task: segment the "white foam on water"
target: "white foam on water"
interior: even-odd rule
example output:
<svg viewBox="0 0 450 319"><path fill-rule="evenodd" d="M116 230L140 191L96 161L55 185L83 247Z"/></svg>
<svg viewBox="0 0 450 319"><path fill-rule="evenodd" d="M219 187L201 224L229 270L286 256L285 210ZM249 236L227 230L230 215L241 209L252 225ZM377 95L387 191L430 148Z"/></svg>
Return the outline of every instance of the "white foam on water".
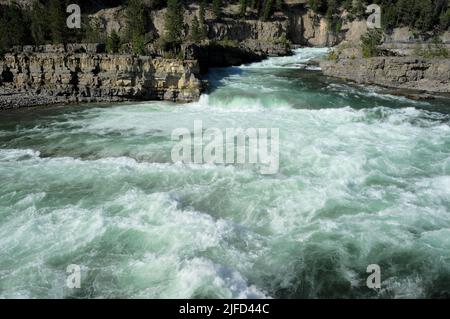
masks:
<svg viewBox="0 0 450 319"><path fill-rule="evenodd" d="M289 103L273 101L264 96L237 94L224 102L219 95L225 92L219 87L210 95L203 95L199 102L181 105L157 102L88 109L69 116L58 117L41 131L24 128L6 136L18 142L1 141L12 148L0 150L0 297L26 297L171 298L368 297L427 297L448 293L439 283L448 276L450 214L450 129L447 115L410 107L397 109L380 106L363 108L293 109ZM203 119L206 127L280 127L280 173L264 177L249 166L184 164L169 162L171 145L167 140L174 127L191 127L196 119ZM383 290L377 293L365 289L366 267L373 262L382 265ZM73 263L83 265L82 289L77 294L65 288L66 266ZM269 60L282 68L314 56L305 49L293 57ZM341 86L338 90L362 96L367 92ZM166 155L166 162L146 161L159 152ZM251 81L238 74L231 82L241 80L251 87ZM369 97L383 105L387 99L375 95ZM82 156L85 148L91 148L92 156ZM79 153L65 149L67 145L80 149Z"/></svg>
<svg viewBox="0 0 450 319"><path fill-rule="evenodd" d="M277 57L269 58L261 62L251 64L242 66L241 68L246 69L259 69L282 68L291 68L295 69L300 68L304 68L303 65L309 62L313 59L323 56L331 49L327 48L301 48L294 50L293 56L281 57Z"/></svg>
<svg viewBox="0 0 450 319"><path fill-rule="evenodd" d="M10 161L16 161L20 159L31 158L37 158L41 155L39 151L35 151L31 149L0 149L0 160L5 162Z"/></svg>

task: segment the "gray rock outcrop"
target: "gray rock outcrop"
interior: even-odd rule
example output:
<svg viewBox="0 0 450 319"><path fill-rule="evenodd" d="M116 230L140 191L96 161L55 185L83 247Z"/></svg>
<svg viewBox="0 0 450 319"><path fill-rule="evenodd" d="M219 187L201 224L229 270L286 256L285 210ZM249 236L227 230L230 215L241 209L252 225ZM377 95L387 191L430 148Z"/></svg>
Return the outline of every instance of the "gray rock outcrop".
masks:
<svg viewBox="0 0 450 319"><path fill-rule="evenodd" d="M193 101L199 98L202 88L202 84L198 76L200 69L197 61L187 60L183 61L143 56L76 53L49 53L24 52L7 54L0 61L0 91L1 97L0 108L13 108L23 106L40 104L114 101L137 100L165 100L185 102Z"/></svg>
<svg viewBox="0 0 450 319"><path fill-rule="evenodd" d="M368 59L361 58L351 59L340 59L337 61L322 61L320 64L323 73L328 76L331 76L353 81L363 84L374 84L382 86L403 89L409 89L425 91L435 93L450 93L450 60L437 58L433 59L427 59L415 57L377 57Z"/></svg>

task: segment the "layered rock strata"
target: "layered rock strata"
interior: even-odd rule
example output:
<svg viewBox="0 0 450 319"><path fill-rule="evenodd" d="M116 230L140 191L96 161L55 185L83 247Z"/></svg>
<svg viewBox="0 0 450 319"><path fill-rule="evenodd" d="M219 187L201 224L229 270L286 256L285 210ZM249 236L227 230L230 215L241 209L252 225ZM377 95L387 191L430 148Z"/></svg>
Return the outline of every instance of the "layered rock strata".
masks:
<svg viewBox="0 0 450 319"><path fill-rule="evenodd" d="M427 59L415 57L377 57L368 59L360 58L339 59L338 61L322 61L320 64L323 73L328 76L331 76L353 81L363 84L374 84L387 87L403 89L408 89L424 91L434 93L450 93L450 59L434 58L436 59Z"/></svg>
<svg viewBox="0 0 450 319"><path fill-rule="evenodd" d="M199 76L200 69L197 60L175 60L143 56L98 54L94 53L41 53L25 52L6 54L0 62L0 108L14 108L30 104L34 105L39 104L118 101L135 100L166 100L182 102L194 101L199 98L202 86Z"/></svg>

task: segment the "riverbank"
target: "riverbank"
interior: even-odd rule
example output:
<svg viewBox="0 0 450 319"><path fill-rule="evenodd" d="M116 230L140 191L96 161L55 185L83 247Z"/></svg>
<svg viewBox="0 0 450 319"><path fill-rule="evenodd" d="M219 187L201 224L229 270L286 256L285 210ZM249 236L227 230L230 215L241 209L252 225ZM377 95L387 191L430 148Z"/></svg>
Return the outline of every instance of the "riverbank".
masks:
<svg viewBox="0 0 450 319"><path fill-rule="evenodd" d="M125 55L57 53L27 53L7 55L0 63L0 70L3 65L3 78L9 78L11 82L4 82L0 87L0 110L59 104L75 104L105 102L110 103L131 101L162 100L184 103L197 101L204 90L207 82L207 71L210 67L239 65L268 59L234 48L228 48L218 59L214 58L221 48L212 46L209 50L196 46L191 46L186 49L186 56L189 60L176 60ZM366 85L375 85L391 89L391 94L418 100L423 99L432 99L439 95L447 97L450 92L449 77L450 63L449 59L427 59L411 57L381 57L369 59L357 58L341 58L335 62L322 58L308 61L308 64L320 66L321 72L325 75Z"/></svg>
<svg viewBox="0 0 450 319"><path fill-rule="evenodd" d="M360 84L373 84L386 87L404 90L413 90L426 93L430 97L437 93L450 93L450 59L426 59L418 57L377 57L375 58L341 59L337 61L321 61L320 66L324 75L340 78L346 80L350 80Z"/></svg>
<svg viewBox="0 0 450 319"><path fill-rule="evenodd" d="M363 48L364 44L360 42L348 42L342 43L331 50L327 58L320 61L320 66L324 75L351 81L361 84L370 85L376 85L399 90L399 92L410 91L417 96L421 94L425 98L438 94L450 94L450 43L436 38L425 43L416 40L407 42L407 37L396 41L388 40L384 34L385 39L378 45L371 47L369 52L369 47Z"/></svg>
<svg viewBox="0 0 450 319"><path fill-rule="evenodd" d="M248 43L220 42L211 41L199 45L190 43L183 45L178 56L173 58L164 58L162 53L152 55L140 56L129 54L106 54L101 44L76 44L15 47L0 59L0 110L63 103L68 104L98 102L146 101L159 100L178 102L192 102L198 100L206 85L202 78L210 68L234 66L262 61L270 55L277 56L285 56L293 54L289 45L281 43L253 43L252 46L258 46L260 50L251 49Z"/></svg>
<svg viewBox="0 0 450 319"><path fill-rule="evenodd" d="M28 106L35 106L49 104L95 102L115 102L135 100L164 100L182 102L196 101L200 96L202 89L202 83L200 79L200 68L197 60L186 60L167 59L160 57L152 58L148 56L118 55L95 53L51 52L23 52L17 53L7 53L0 62L1 77L0 84L0 109L7 109Z"/></svg>
<svg viewBox="0 0 450 319"><path fill-rule="evenodd" d="M190 3L183 7L182 48L166 48L166 16L167 8L145 4L141 11L147 11L145 27L145 43L139 51L142 56L132 55L136 53L127 36L127 30L130 24L128 4L103 5L97 8L83 8L83 16L96 35L68 41L81 41L74 44L38 44L47 43L61 43L45 39L41 41L9 41L16 46L9 45L0 52L7 52L0 60L0 109L5 109L52 104L67 103L139 101L159 100L181 102L197 101L205 86L201 79L209 68L233 66L261 61L271 56L282 56L291 54L291 45L326 45L333 42L324 28L325 18L311 11L304 0L295 0L274 11L269 18L262 19L256 10L249 8L243 17L238 5L224 3L222 18L216 18L211 6L207 5L202 14L199 3ZM192 40L194 22L203 14L202 39ZM106 45L113 34L120 36L114 51ZM31 6L18 7L25 14ZM24 45L30 43L37 45Z"/></svg>

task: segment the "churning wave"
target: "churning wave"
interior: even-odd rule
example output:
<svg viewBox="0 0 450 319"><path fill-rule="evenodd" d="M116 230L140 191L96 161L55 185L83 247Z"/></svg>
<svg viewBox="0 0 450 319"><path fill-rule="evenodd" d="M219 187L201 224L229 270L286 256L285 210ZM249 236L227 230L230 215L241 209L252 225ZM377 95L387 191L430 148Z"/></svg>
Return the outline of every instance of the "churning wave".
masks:
<svg viewBox="0 0 450 319"><path fill-rule="evenodd" d="M247 67L213 71L213 89L196 103L184 105L157 102L82 108L66 114L35 110L37 116L10 118L0 124L0 297L91 298L376 298L405 298L448 297L450 292L450 119L448 114L434 111L437 102L415 103L407 99L384 95L373 88L362 88L330 82L314 73L310 78L295 67L318 55L324 54L325 50L303 49L293 57L273 59ZM205 127L264 127L280 129L280 172L264 177L252 166L180 164L171 162L170 153L174 143L170 137L173 129L181 127L192 128L193 120L202 120ZM76 291L66 288L66 268L70 263L82 266L82 288ZM376 263L382 268L382 289L377 291L366 288L367 267Z"/></svg>
<svg viewBox="0 0 450 319"><path fill-rule="evenodd" d="M242 69L261 69L284 68L289 68L293 69L300 68L305 68L308 62L314 59L316 59L325 55L329 52L330 48L301 48L299 49L295 49L292 56L280 57L275 57L269 58L261 62L251 64L247 65L241 66Z"/></svg>

